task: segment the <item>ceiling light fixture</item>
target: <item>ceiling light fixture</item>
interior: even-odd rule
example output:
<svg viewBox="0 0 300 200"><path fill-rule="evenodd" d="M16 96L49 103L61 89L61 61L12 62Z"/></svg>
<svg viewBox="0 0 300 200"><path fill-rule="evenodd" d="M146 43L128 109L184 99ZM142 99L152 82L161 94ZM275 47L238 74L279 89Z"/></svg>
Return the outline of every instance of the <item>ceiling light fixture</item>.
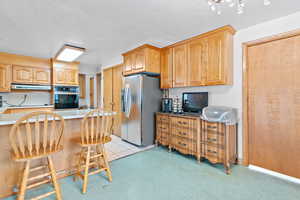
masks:
<svg viewBox="0 0 300 200"><path fill-rule="evenodd" d="M58 51L58 52L55 57L56 60L68 62L72 62L74 61L85 52L85 48L78 47L66 44Z"/></svg>
<svg viewBox="0 0 300 200"><path fill-rule="evenodd" d="M221 7L223 6L236 7L237 13L238 14L243 14L244 12L245 4L245 0L206 0L209 6L212 11L217 13L219 16L221 13ZM266 6L270 5L271 3L271 1L269 0L263 0L263 4Z"/></svg>

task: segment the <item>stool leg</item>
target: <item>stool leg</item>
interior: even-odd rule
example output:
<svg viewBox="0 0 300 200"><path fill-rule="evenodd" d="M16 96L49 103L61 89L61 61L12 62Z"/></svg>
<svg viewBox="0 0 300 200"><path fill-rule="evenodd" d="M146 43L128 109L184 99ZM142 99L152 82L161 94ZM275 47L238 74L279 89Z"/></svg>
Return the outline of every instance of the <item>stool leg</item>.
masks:
<svg viewBox="0 0 300 200"><path fill-rule="evenodd" d="M109 181L112 182L112 176L108 161L107 155L103 144L102 143L101 147L103 155L103 158L107 174L108 178Z"/></svg>
<svg viewBox="0 0 300 200"><path fill-rule="evenodd" d="M76 181L81 172L81 164L83 152L83 150L82 148L79 154L79 160L78 158L76 173L74 174L73 181Z"/></svg>
<svg viewBox="0 0 300 200"><path fill-rule="evenodd" d="M25 199L25 195L27 184L28 177L29 173L30 165L30 161L28 161L30 160L26 161L25 168L23 172L23 175L20 188L20 193L19 191L18 198L16 199L20 200L24 200Z"/></svg>
<svg viewBox="0 0 300 200"><path fill-rule="evenodd" d="M87 189L88 177L89 170L90 156L91 147L88 147L88 149L86 159L85 165L84 176L84 180L82 192L85 193L86 193Z"/></svg>
<svg viewBox="0 0 300 200"><path fill-rule="evenodd" d="M61 200L62 199L61 194L60 188L58 183L57 181L56 172L54 168L53 162L52 161L51 156L49 156L47 157L48 163L49 168L53 183L57 198L57 200Z"/></svg>

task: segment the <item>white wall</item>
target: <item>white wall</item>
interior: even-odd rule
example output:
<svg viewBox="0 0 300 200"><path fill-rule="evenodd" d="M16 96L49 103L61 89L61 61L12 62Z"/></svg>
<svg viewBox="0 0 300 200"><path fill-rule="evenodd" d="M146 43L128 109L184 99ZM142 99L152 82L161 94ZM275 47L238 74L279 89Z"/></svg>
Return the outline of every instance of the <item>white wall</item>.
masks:
<svg viewBox="0 0 300 200"><path fill-rule="evenodd" d="M210 105L223 105L238 108L240 119L242 116L242 58L243 60L242 51L242 44L246 42L277 34L294 30L300 28L300 11L291 15L263 23L238 31L234 37L234 82L233 86L222 86L200 87L188 88L170 89L170 96L177 96L181 97L181 93L185 91L205 91L209 92L209 101ZM239 123L239 145L239 158L242 158L242 118Z"/></svg>

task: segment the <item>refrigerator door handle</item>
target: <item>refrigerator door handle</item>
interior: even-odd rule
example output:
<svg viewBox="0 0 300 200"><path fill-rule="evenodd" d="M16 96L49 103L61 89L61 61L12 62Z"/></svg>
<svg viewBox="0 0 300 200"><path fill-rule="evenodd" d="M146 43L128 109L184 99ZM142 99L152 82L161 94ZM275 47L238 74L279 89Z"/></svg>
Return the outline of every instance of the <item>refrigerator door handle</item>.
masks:
<svg viewBox="0 0 300 200"><path fill-rule="evenodd" d="M124 101L126 101L125 114L127 118L129 118L131 110L132 102L131 91L130 87L128 87L125 89L126 93L126 97L125 95L126 100Z"/></svg>
<svg viewBox="0 0 300 200"><path fill-rule="evenodd" d="M125 112L125 106L126 108L125 101L125 90L126 89L122 88L121 93L121 111L124 112Z"/></svg>

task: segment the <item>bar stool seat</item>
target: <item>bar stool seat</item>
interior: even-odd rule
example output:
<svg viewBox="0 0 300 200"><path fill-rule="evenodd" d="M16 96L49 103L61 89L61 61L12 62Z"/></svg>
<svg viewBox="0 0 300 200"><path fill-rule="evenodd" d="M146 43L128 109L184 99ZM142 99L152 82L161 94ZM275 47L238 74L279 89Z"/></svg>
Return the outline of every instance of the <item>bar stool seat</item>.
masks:
<svg viewBox="0 0 300 200"><path fill-rule="evenodd" d="M31 189L46 183L53 182L54 190L31 199L34 200L45 198L56 193L56 199L62 200L60 188L57 181L56 173L52 159L52 155L63 150L63 146L60 144L64 129L64 120L61 116L51 112L34 112L29 114L28 114L18 120L11 129L9 135L10 144L12 148L11 156L13 160L19 162L25 162L25 167L22 174L19 192L17 198L19 200L24 200L26 191L27 189ZM47 164L42 165L31 168L32 161L39 159L47 159ZM30 173L35 173L35 176L29 177ZM48 168L49 172L43 172ZM37 172L41 172L37 176Z"/></svg>
<svg viewBox="0 0 300 200"><path fill-rule="evenodd" d="M82 193L86 193L87 189L88 180L88 176L96 174L105 171L110 182L112 181L112 177L111 172L109 165L107 156L104 145L112 140L111 138L112 118L113 113L109 112L105 112L100 110L93 110L86 114L81 123L81 130L80 132L81 136L72 140L75 143L81 146L81 153L80 151L77 167L77 171L74 177L75 181L79 176L83 181ZM89 170L94 169L93 172ZM83 170L83 174L81 173Z"/></svg>

